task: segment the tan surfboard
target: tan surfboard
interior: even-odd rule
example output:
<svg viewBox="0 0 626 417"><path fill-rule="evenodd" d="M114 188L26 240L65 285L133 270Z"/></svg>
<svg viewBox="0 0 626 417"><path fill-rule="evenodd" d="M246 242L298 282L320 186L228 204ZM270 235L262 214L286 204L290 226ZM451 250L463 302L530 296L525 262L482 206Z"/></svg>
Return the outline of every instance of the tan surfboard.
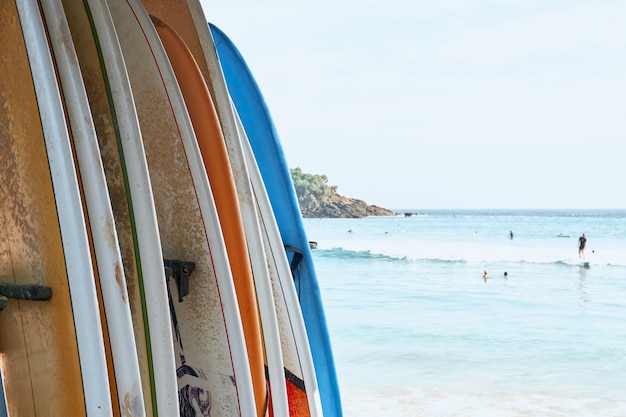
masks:
<svg viewBox="0 0 626 417"><path fill-rule="evenodd" d="M79 191L62 104L38 6L35 1L7 1L0 4L0 46L2 59L0 73L0 164L0 219L3 238L0 243L0 289L9 298L7 307L0 314L0 364L9 415L18 416L56 415L111 416L112 408L103 339L91 257Z"/></svg>

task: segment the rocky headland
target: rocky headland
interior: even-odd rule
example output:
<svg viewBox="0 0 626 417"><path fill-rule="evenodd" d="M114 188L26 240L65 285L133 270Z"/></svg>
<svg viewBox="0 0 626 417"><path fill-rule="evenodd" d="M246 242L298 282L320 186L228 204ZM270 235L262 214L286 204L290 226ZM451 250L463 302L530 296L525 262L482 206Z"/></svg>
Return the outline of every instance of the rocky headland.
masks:
<svg viewBox="0 0 626 417"><path fill-rule="evenodd" d="M395 214L393 211L369 204L362 200L346 197L337 193L337 186L332 186L328 185L328 179L325 175L311 174L303 172L300 168L290 169L292 179L297 196L302 216L308 218L359 218L371 216L390 216Z"/></svg>
<svg viewBox="0 0 626 417"><path fill-rule="evenodd" d="M310 218L359 218L371 216L391 216L395 214L393 211L373 205L369 205L365 201L347 197L336 194L332 200L327 202L321 203L320 206L312 210L302 210L303 217Z"/></svg>

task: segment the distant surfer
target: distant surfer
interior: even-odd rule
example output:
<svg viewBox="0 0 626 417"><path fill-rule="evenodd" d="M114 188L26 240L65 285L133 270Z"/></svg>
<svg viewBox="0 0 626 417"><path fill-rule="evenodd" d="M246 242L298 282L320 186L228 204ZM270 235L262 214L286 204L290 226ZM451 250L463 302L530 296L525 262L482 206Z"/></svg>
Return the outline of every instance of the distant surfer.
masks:
<svg viewBox="0 0 626 417"><path fill-rule="evenodd" d="M513 232L512 231L511 229L510 232L510 239L512 240L514 236Z"/></svg>
<svg viewBox="0 0 626 417"><path fill-rule="evenodd" d="M488 278L488 274L486 270L485 269L483 276L485 282L487 282Z"/></svg>
<svg viewBox="0 0 626 417"><path fill-rule="evenodd" d="M507 279L508 279L508 273L506 270L504 273L504 278Z"/></svg>
<svg viewBox="0 0 626 417"><path fill-rule="evenodd" d="M580 236L578 242L579 254L579 258L585 259L584 252L586 246L586 242L587 240L585 234L583 233L581 237Z"/></svg>

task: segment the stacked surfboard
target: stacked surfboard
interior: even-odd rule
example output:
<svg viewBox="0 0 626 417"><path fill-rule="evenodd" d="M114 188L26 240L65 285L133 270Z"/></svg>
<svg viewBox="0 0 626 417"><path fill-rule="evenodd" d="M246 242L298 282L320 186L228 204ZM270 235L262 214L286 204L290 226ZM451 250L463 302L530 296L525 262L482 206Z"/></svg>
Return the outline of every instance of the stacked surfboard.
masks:
<svg viewBox="0 0 626 417"><path fill-rule="evenodd" d="M342 416L341 404L330 341L318 284L289 171L268 111L247 65L227 36L208 22L197 0L11 0L0 2L0 228L4 232L0 245L0 361L4 399L0 415L23 416Z"/></svg>

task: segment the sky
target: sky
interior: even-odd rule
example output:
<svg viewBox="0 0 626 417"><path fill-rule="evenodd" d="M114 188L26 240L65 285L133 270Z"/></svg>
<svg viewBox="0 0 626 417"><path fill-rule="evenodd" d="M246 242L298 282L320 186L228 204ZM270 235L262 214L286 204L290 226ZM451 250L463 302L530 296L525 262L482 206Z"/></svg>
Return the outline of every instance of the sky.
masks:
<svg viewBox="0 0 626 417"><path fill-rule="evenodd" d="M553 208L626 208L626 195L623 184L626 173L626 0L319 0L315 1L201 0L207 19L225 32L238 48L251 69L269 107L290 168L300 167L306 173L328 176L328 184L338 187L337 193L390 209Z"/></svg>

